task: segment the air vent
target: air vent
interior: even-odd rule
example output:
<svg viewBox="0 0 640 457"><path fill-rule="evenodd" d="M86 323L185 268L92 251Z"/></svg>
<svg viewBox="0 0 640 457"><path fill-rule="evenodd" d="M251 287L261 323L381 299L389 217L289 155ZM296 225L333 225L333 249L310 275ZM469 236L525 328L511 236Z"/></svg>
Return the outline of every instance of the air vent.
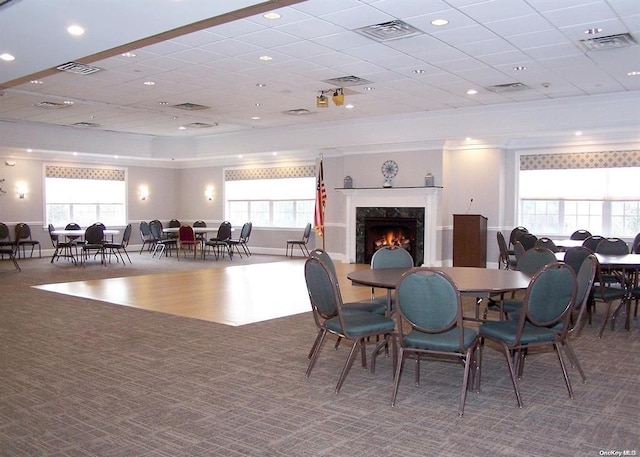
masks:
<svg viewBox="0 0 640 457"><path fill-rule="evenodd" d="M72 73L82 75L88 75L97 72L101 70L100 68L88 65L75 62L69 62L64 64L57 67L58 70Z"/></svg>
<svg viewBox="0 0 640 457"><path fill-rule="evenodd" d="M88 122L79 122L71 124L73 126L87 128L93 128L98 127L101 125L100 124Z"/></svg>
<svg viewBox="0 0 640 457"><path fill-rule="evenodd" d="M186 124L185 127L190 128L201 128L199 129L205 128L209 128L218 126L218 123L211 124L199 122L193 122L195 123Z"/></svg>
<svg viewBox="0 0 640 457"><path fill-rule="evenodd" d="M288 110L283 112L283 114L295 116L300 116L313 114L314 113L306 109L300 108L302 109L294 109Z"/></svg>
<svg viewBox="0 0 640 457"><path fill-rule="evenodd" d="M632 36L628 32L623 34L620 34L607 36L597 37L581 40L580 41L585 48L589 51L603 50L626 47L637 44Z"/></svg>
<svg viewBox="0 0 640 457"><path fill-rule="evenodd" d="M354 31L366 37L379 42L383 42L407 38L415 36L422 35L422 31L400 20L396 20L388 22L364 27L355 30Z"/></svg>
<svg viewBox="0 0 640 457"><path fill-rule="evenodd" d="M526 85L522 83L515 82L517 83L512 83L495 85L486 87L487 90L498 93L513 92L531 89Z"/></svg>
<svg viewBox="0 0 640 457"><path fill-rule="evenodd" d="M174 108L190 111L194 111L208 109L211 107L192 103L181 103L183 104L172 105L173 109Z"/></svg>
<svg viewBox="0 0 640 457"><path fill-rule="evenodd" d="M35 104L34 106L42 108L51 109L63 109L72 106L72 104L66 103L60 103L54 102L45 101Z"/></svg>
<svg viewBox="0 0 640 457"><path fill-rule="evenodd" d="M352 76L346 76L324 80L323 82L331 86L338 87L344 87L360 85L368 85L372 84L372 82L362 78L356 76L350 75Z"/></svg>

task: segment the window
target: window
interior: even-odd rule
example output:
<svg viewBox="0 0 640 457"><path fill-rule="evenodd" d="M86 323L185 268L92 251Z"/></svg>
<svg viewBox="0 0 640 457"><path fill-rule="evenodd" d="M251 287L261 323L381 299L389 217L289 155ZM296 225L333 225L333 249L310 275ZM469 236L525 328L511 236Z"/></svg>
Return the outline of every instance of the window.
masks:
<svg viewBox="0 0 640 457"><path fill-rule="evenodd" d="M78 223L81 227L86 227L96 222L101 222L108 226L126 226L126 191L125 170L119 169L102 169L75 167L45 166L45 218L46 224L50 223L57 227L63 227L72 222Z"/></svg>
<svg viewBox="0 0 640 457"><path fill-rule="evenodd" d="M595 234L620 237L634 237L640 230L640 183L637 178L640 174L640 151L624 151L622 152L522 156L520 162L519 185L519 223L529 229L532 233L548 235L565 236L578 229L586 229Z"/></svg>
<svg viewBox="0 0 640 457"><path fill-rule="evenodd" d="M241 170L226 170L225 175L225 187L226 219L238 224L248 221L252 222L254 226L271 227L303 227L313 220L315 200L315 168L311 166Z"/></svg>

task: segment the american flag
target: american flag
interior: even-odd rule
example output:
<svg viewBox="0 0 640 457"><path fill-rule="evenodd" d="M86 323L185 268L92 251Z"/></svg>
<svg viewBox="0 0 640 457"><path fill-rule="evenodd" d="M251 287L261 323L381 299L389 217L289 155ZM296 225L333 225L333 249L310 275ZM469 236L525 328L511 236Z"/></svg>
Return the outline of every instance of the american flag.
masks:
<svg viewBox="0 0 640 457"><path fill-rule="evenodd" d="M317 177L316 190L316 195L314 219L314 227L318 235L324 236L324 216L326 200L326 192L323 174L323 163L321 158L320 163L319 172Z"/></svg>

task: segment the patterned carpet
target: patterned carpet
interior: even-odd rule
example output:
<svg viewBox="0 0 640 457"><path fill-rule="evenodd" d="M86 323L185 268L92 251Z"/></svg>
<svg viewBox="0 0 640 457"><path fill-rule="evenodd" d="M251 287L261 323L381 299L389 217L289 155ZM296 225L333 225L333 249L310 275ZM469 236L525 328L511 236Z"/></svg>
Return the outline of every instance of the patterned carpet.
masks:
<svg viewBox="0 0 640 457"><path fill-rule="evenodd" d="M327 343L310 378L305 380L306 356L317 331L309 313L239 327L235 327L56 294L29 287L36 284L83 279L122 276L122 268L50 266L47 259L22 261L23 273L13 273L10 263L0 261L0 455L5 456L408 456L599 456L604 451L640 450L638 423L640 407L640 326L633 320L631 332L607 329L602 339L596 338L601 311L573 342L589 381L582 385L576 369L569 370L576 397L569 400L554 353L530 354L520 386L525 408L518 409L503 356L490 348L485 349L482 392L468 395L464 418L456 417L462 367L452 364L422 362L421 386L413 386L413 364L406 365L395 408L389 406L392 385L391 358L380 358L375 374L354 366L338 396L333 391L349 347L344 343L334 352L332 340ZM127 274L148 274L174 268L201 268L190 262L151 262L137 255Z"/></svg>

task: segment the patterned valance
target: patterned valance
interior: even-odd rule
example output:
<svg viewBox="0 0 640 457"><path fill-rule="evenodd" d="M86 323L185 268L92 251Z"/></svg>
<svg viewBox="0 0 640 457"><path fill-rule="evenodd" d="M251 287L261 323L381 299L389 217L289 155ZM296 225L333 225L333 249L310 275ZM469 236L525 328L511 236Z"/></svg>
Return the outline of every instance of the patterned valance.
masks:
<svg viewBox="0 0 640 457"><path fill-rule="evenodd" d="M520 170L527 170L569 169L596 168L640 167L640 150L631 150L627 151L613 151L574 153L546 154L524 155L520 156Z"/></svg>
<svg viewBox="0 0 640 457"><path fill-rule="evenodd" d="M311 177L315 177L315 165L305 165L303 166L280 167L274 168L261 168L225 170L225 181L249 180L270 179L296 178Z"/></svg>
<svg viewBox="0 0 640 457"><path fill-rule="evenodd" d="M51 178L81 179L96 180L125 181L125 170L121 169L113 169L91 168L56 166L46 166L45 171L46 177Z"/></svg>

